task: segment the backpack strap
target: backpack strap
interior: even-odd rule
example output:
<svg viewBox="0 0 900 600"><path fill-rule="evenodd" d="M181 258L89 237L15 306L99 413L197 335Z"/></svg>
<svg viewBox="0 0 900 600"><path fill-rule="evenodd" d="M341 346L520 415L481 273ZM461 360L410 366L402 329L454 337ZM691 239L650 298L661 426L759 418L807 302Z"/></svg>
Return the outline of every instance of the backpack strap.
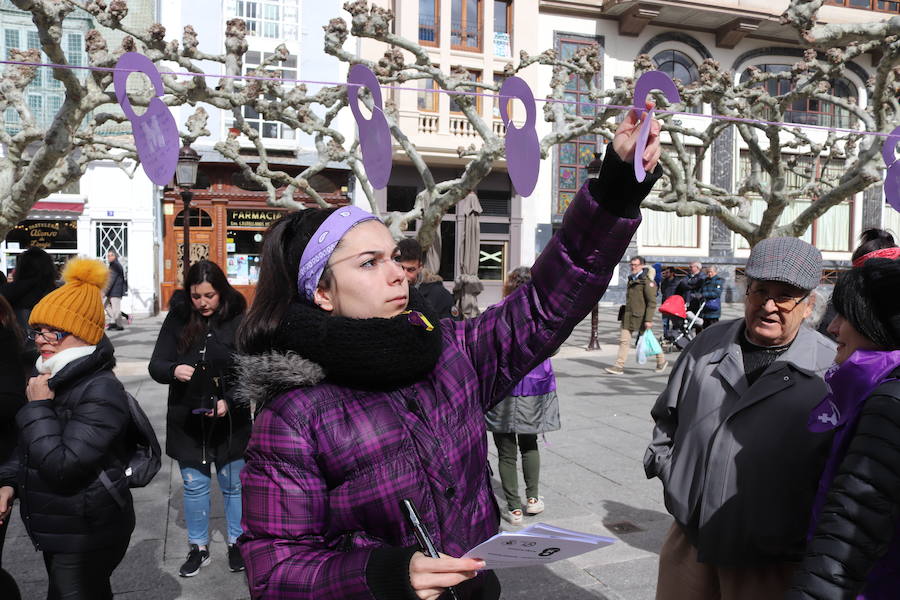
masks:
<svg viewBox="0 0 900 600"><path fill-rule="evenodd" d="M123 496L118 492L106 473L104 469L99 470L98 478L121 509L125 510L127 503Z"/></svg>

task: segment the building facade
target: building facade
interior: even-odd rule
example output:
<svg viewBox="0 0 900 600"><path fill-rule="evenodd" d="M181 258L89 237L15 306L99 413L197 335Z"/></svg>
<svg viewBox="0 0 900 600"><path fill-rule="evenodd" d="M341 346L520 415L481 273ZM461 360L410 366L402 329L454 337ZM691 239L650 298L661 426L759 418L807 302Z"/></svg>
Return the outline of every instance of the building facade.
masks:
<svg viewBox="0 0 900 600"><path fill-rule="evenodd" d="M0 267L6 275L14 275L18 255L30 246L43 247L60 267L71 257L77 255L105 258L110 249L119 254L128 279L128 295L123 299L122 310L130 315L147 315L158 308L157 265L153 249L156 242L154 231L155 202L152 184L139 169L131 176L112 162L98 161L90 164L81 179L35 204L26 218L9 233L0 245ZM48 127L64 101L64 88L48 68L40 68L35 78L26 90L28 107L41 127ZM38 33L29 14L19 10L8 0L0 1L0 28L2 32L2 56L7 57L12 49L40 48ZM113 48L120 42L122 36L99 27L87 13L76 10L64 21L63 48L68 64L86 66L85 38L89 30L99 28ZM141 26L153 21L155 3L151 0L134 0L129 3L128 26ZM12 134L19 131L19 116L13 108L2 113L3 129ZM130 136L129 126L111 125L103 128L102 134L108 136ZM83 80L85 72L75 72Z"/></svg>
<svg viewBox="0 0 900 600"><path fill-rule="evenodd" d="M779 23L788 1L728 0L700 3L678 0L418 0L380 1L395 12L395 31L425 47L435 64L447 71L461 65L475 81L502 78L503 67L524 51L532 55L552 47L565 58L587 44L598 44L603 61L598 83L604 89L614 88L620 78L633 76L633 61L638 54L649 54L658 68L687 85L696 79L701 62L711 57L740 78L751 66L770 71L786 70L803 54L794 29ZM476 192L495 222L482 224L481 271L487 287L479 302L484 306L497 301L503 274L516 266L531 264L561 220L563 212L587 176L587 165L606 144L599 136L587 136L556 146L542 163L538 185L528 199L515 195L501 160L494 164L493 171ZM645 255L649 262L686 268L691 261L717 264L732 283L750 251L746 242L715 219L644 210L644 221L628 253ZM394 92L403 129L435 170L437 179L459 173L465 164L456 154L457 148L481 141L467 120L455 111L451 96L427 93L432 83L419 83L422 92ZM802 237L821 249L826 260L826 283L847 266L859 232L868 227L886 227L900 234L900 216L886 204L880 186L874 186L823 214ZM733 131L716 142L699 168L703 180L730 189L736 187L749 164L744 144ZM818 15L822 21L834 23L868 22L898 14L898 2L828 0ZM422 185L407 157L395 146L394 174L380 201L387 210L407 210ZM849 115L835 107L811 101L787 113L792 123L849 127ZM865 106L865 82L874 69L870 58L851 63L833 89L836 94ZM447 279L459 275L460 221L452 212L444 217L441 274ZM520 72L540 99L550 87L552 68L534 65ZM501 134L503 130L496 101L483 97L479 102L480 114ZM697 116L681 116L685 126L705 127L712 109L707 105L690 108ZM626 269L621 269L604 301L619 302L623 295ZM383 45L363 39L359 45L361 56L375 60L385 52ZM573 80L565 99L584 102L588 96L583 82ZM782 220L791 219L809 203L799 199L786 212ZM765 204L754 201L750 217L758 221ZM538 136L550 133L550 123L537 119ZM595 110L588 102L571 107L583 115ZM736 300L732 284L726 298Z"/></svg>

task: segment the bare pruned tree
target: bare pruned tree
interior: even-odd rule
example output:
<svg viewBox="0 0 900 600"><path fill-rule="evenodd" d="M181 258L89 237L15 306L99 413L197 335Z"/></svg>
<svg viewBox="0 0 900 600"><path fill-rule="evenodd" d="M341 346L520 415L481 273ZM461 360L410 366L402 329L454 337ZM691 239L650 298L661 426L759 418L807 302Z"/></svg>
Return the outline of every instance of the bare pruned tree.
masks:
<svg viewBox="0 0 900 600"><path fill-rule="evenodd" d="M782 19L793 24L808 48L800 61L777 73L751 68L739 78L710 59L701 64L699 80L687 86L677 81L683 103L670 105L664 97L655 98L658 108L680 111L704 102L715 115L755 120L737 123L710 118L704 127L689 127L672 115L661 115L668 150L661 159L667 177L655 196L644 201L647 207L680 215L712 215L751 244L774 235L800 235L830 208L880 180L882 137L860 134L861 130L889 133L898 123L896 60L899 46L890 24L859 27L814 26L816 13L823 0L794 0ZM87 50L91 66L112 67L123 51L141 51L162 68L168 106L203 103L233 113L236 130L215 148L238 165L246 177L265 188L272 206L302 208L294 196L299 189L322 206L329 205L308 182L332 160L348 163L375 213L380 212L355 139L348 139L335 126L336 117L349 105L346 85L329 86L310 94L305 84L287 85L278 80L278 67L288 56L283 46L253 71L260 79L221 78L215 86L205 77L175 77L171 68L201 74L200 61L217 62L230 77L244 74L247 29L240 19L228 21L224 54L201 53L194 27L185 27L181 41L167 40L160 24L138 31L123 24L128 7L123 0L12 0L20 9L30 12L39 31L42 50L53 63L66 64L60 44L61 22L74 9L87 11L103 26L128 34L121 47L111 53L97 30L87 36ZM110 73L92 71L83 83L68 70L55 68L53 76L65 84L66 100L50 126L42 130L30 115L22 93L33 75L33 67L9 66L0 83L0 109L15 108L24 124L16 135L0 133L7 154L0 159L0 234L23 218L32 204L82 174L88 161L106 159L134 168L135 150L128 139L105 140L93 132L106 121L125 119L119 112L99 110L115 102ZM635 78L654 67L648 56L637 57L634 75L612 89L598 88L602 63L599 47L587 46L564 58L551 49L534 56L524 53L503 74L510 77L533 65L547 65L554 71L543 114L551 129L539 141L545 159L556 145L590 134L611 138L621 110L614 106L631 105ZM438 88L451 92L498 92L498 83L471 81L465 69L435 67L427 51L416 42L392 32L392 11L358 0L344 5L351 22L334 17L325 28L325 52L346 63L367 65L386 86L432 79ZM422 188L411 211L383 215L396 236L414 220L423 221L417 235L425 247L433 242L442 216L478 184L504 156L504 137L481 115L472 96L456 95L453 102L480 138L480 144L457 149L467 161L459 177L441 180L400 126L396 107L388 100L384 111L397 147L407 156L421 178ZM312 136L319 159L297 176L273 168L258 132L243 119L243 106L250 106L267 121L276 121ZM728 187L704 181L698 169L716 139L734 127L747 150L747 163L736 185ZM845 117L848 131L817 132L783 125L794 117L796 102L827 102ZM833 92L849 62L874 51L882 51L880 65L865 83L867 104ZM350 35L382 42L389 48L379 60L367 60L343 49ZM571 77L582 79L596 110L576 111L563 101ZM187 140L205 134L205 112L199 111L188 121ZM249 138L260 158L254 166L240 155L239 134ZM16 55L37 61L37 54L23 51ZM786 211L804 200L803 210ZM371 97L360 95L371 108Z"/></svg>

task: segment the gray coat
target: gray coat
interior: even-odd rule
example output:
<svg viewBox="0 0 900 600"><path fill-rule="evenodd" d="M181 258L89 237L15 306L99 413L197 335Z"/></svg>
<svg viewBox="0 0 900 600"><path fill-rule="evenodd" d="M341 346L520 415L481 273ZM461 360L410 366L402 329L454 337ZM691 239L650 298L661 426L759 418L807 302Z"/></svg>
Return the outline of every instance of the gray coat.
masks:
<svg viewBox="0 0 900 600"><path fill-rule="evenodd" d="M831 434L810 433L806 425L810 412L828 392L822 376L836 356L834 343L804 325L790 347L748 388L739 341L744 320L724 321L702 332L680 357L665 388L651 412L656 424L644 461L647 478L658 477L663 484L666 507L697 548L699 561L722 566L767 563L801 559L817 484L831 441Z"/></svg>

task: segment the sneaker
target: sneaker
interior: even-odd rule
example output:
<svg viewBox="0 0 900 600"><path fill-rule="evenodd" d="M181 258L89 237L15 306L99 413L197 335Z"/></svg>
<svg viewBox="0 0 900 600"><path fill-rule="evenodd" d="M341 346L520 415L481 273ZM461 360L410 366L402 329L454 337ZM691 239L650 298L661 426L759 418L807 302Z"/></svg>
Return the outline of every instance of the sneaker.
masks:
<svg viewBox="0 0 900 600"><path fill-rule="evenodd" d="M506 521L513 525L520 525L523 520L523 512L519 508L514 510L506 510L501 512L501 517Z"/></svg>
<svg viewBox="0 0 900 600"><path fill-rule="evenodd" d="M525 509L525 513L531 515L535 515L539 514L543 512L545 508L544 504L543 497L533 498L535 497L531 497L527 499L527 503Z"/></svg>
<svg viewBox="0 0 900 600"><path fill-rule="evenodd" d="M667 360L660 365L658 366L654 369L654 372L659 373L661 373L665 371L669 364Z"/></svg>
<svg viewBox="0 0 900 600"><path fill-rule="evenodd" d="M245 564L239 550L235 544L228 544L227 554L229 569L233 572L240 572L245 570Z"/></svg>
<svg viewBox="0 0 900 600"><path fill-rule="evenodd" d="M620 375L624 374L624 369L620 367L614 366L610 367L605 367L604 371L609 374Z"/></svg>
<svg viewBox="0 0 900 600"><path fill-rule="evenodd" d="M186 560L180 568L179 573L180 577L191 577L197 574L202 566L206 566L211 563L211 558L207 549L201 550L197 544L191 544L189 553Z"/></svg>

